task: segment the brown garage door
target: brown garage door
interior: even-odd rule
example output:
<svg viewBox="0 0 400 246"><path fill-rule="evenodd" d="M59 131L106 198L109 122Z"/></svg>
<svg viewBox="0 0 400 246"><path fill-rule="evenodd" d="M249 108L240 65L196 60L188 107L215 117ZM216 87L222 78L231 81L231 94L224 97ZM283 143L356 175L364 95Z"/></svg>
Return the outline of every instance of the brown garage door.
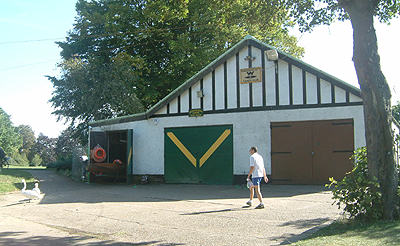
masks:
<svg viewBox="0 0 400 246"><path fill-rule="evenodd" d="M281 122L271 123L271 136L272 172L271 177L274 182L300 184L312 184L327 183L329 178L342 179L345 173L352 169L352 164L349 159L354 149L353 120L336 120L334 121L315 121L293 122Z"/></svg>

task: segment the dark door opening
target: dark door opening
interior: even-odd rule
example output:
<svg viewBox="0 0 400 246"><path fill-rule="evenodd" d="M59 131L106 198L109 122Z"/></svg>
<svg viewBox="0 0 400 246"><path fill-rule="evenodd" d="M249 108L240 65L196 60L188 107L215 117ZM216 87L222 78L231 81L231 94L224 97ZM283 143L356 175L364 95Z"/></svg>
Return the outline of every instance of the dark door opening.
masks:
<svg viewBox="0 0 400 246"><path fill-rule="evenodd" d="M128 130L122 131L91 132L90 133L90 150L91 150L89 166L88 168L89 172L89 178L90 182L126 182L127 176L127 172L128 156L127 152L128 148Z"/></svg>

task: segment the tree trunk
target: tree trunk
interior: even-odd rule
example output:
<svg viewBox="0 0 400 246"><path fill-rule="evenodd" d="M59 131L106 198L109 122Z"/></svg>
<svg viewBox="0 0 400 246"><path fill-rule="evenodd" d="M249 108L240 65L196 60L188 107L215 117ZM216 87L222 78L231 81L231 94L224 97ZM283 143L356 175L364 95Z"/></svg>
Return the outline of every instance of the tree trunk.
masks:
<svg viewBox="0 0 400 246"><path fill-rule="evenodd" d="M374 10L378 1L370 0L343 0L339 2L344 9L349 14L353 29L353 59L361 91L361 95L363 100L364 116L365 125L369 174L372 178L377 177L382 194L383 204L383 218L389 220L393 219L397 212L397 191L398 181L394 158L393 132L391 127L392 123L391 106L391 95L389 87L381 70L380 63L380 59L377 47L377 40L373 22Z"/></svg>

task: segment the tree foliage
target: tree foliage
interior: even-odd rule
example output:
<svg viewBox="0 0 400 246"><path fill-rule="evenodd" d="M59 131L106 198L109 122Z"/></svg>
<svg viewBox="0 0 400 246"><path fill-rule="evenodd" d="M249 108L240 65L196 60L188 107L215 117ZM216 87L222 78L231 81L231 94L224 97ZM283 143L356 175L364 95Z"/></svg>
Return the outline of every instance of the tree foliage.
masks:
<svg viewBox="0 0 400 246"><path fill-rule="evenodd" d="M34 144L35 144L36 138L33 131L31 126L27 125L19 125L17 128L17 130L19 134L22 138L22 145L19 151L22 155L22 152L25 156L29 156L29 153Z"/></svg>
<svg viewBox="0 0 400 246"><path fill-rule="evenodd" d="M56 160L56 155L55 148L57 139L55 138L50 138L41 133L40 133L35 143L31 149L29 157L28 156L29 160L33 160L37 154L42 160L42 165L46 165L48 163L55 162Z"/></svg>
<svg viewBox="0 0 400 246"><path fill-rule="evenodd" d="M150 1L136 0L79 0L76 6L77 12L76 23L65 41L57 44L62 48L61 55L63 60L59 65L62 71L60 77L49 77L55 89L51 101L55 109L54 114L71 122L80 124L79 129L86 129L86 122L144 111L153 105L246 35L250 34L263 41L298 57L302 56L304 50L297 46L297 39L289 35L288 30L293 24L289 19L289 13L285 5L275 0L264 1L260 0L249 1L233 0L178 0L174 1L154 0Z"/></svg>
<svg viewBox="0 0 400 246"><path fill-rule="evenodd" d="M398 101L398 104L394 106L393 106L392 110L392 114L394 118L397 122L400 122L400 104Z"/></svg>
<svg viewBox="0 0 400 246"><path fill-rule="evenodd" d="M57 155L57 160L65 160L72 159L74 152L78 155L83 155L85 152L83 148L77 139L73 137L74 133L74 132L71 128L67 128L67 129L63 131L57 139L55 147L56 157Z"/></svg>
<svg viewBox="0 0 400 246"><path fill-rule="evenodd" d="M389 23L392 18L399 14L400 10L400 6L396 0L324 0L283 0L290 9L291 16L299 26L301 31L311 31L315 26L323 24L330 24L336 20L344 21L345 20L350 20L349 12L345 9L349 6L359 2L366 5L372 4L371 15L377 18L380 22Z"/></svg>
<svg viewBox="0 0 400 246"><path fill-rule="evenodd" d="M18 150L22 145L22 140L19 134L18 135L18 130L14 127L12 123L9 115L1 108L0 109L0 145L6 154L10 155Z"/></svg>

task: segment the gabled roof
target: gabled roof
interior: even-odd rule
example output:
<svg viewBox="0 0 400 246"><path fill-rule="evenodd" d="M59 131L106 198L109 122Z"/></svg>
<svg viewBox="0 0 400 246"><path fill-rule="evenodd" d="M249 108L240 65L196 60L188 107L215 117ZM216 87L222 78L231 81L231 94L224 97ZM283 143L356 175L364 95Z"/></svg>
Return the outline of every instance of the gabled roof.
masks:
<svg viewBox="0 0 400 246"><path fill-rule="evenodd" d="M112 119L101 120L89 123L90 126L95 126L108 125L146 119L152 117L155 113L197 82L206 75L216 69L220 65L224 63L228 58L234 55L244 48L250 45L265 51L265 50L276 49L273 47L260 41L249 35L247 35L244 39L229 49L224 53L193 76L148 110L143 113L119 117ZM298 59L284 52L277 50L280 59L298 67L323 79L361 98L361 93L360 89L349 84Z"/></svg>

